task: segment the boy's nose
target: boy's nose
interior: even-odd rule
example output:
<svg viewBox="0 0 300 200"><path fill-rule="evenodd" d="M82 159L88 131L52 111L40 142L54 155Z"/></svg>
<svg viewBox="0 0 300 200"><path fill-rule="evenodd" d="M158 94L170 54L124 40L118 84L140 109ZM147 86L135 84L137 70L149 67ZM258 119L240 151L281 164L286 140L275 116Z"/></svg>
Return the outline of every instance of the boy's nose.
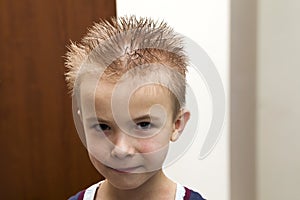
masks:
<svg viewBox="0 0 300 200"><path fill-rule="evenodd" d="M114 145L111 152L111 155L116 158L121 159L122 159L133 156L134 152L134 149L133 144L130 137L126 134L122 132L119 132L114 139L113 145L114 143Z"/></svg>

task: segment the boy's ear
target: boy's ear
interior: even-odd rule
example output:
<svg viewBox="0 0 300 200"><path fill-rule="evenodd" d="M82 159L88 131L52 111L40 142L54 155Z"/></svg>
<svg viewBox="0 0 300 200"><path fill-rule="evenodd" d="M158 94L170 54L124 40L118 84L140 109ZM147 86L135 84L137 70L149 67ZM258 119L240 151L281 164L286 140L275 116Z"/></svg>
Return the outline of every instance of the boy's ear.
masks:
<svg viewBox="0 0 300 200"><path fill-rule="evenodd" d="M173 142L177 140L179 138L183 131L190 117L190 113L189 111L185 109L181 109L174 122L174 130L171 136L170 140Z"/></svg>
<svg viewBox="0 0 300 200"><path fill-rule="evenodd" d="M77 114L81 121L82 121L82 115L80 109L78 109L77 112Z"/></svg>

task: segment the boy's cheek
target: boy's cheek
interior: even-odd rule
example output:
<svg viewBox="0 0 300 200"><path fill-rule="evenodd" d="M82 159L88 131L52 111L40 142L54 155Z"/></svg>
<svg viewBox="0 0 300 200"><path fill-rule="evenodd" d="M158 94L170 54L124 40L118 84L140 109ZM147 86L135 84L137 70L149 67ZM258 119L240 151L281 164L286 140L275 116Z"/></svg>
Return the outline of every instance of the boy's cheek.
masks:
<svg viewBox="0 0 300 200"><path fill-rule="evenodd" d="M157 170L161 168L168 152L168 145L161 146L157 145L145 145L142 151L144 152L141 154L143 158L145 166L148 171L153 171Z"/></svg>
<svg viewBox="0 0 300 200"><path fill-rule="evenodd" d="M110 151L111 147L109 146L111 146L107 141L103 140L95 140L91 142L88 142L86 147L89 155L90 155L90 159L92 156L93 160L95 160L100 162L104 162L108 159L107 156L110 155Z"/></svg>
<svg viewBox="0 0 300 200"><path fill-rule="evenodd" d="M92 164L95 168L100 174L104 175L105 174L101 174L105 171L105 167L103 163L93 156L94 155L89 153L90 160Z"/></svg>
<svg viewBox="0 0 300 200"><path fill-rule="evenodd" d="M100 162L92 155L94 154L89 153L89 156L90 160L94 167L98 169L99 167Z"/></svg>
<svg viewBox="0 0 300 200"><path fill-rule="evenodd" d="M139 147L138 151L146 160L154 161L157 160L161 161L160 160L165 158L167 151L168 153L169 143L161 143L157 141L153 141L155 142L143 142L139 143L140 149Z"/></svg>
<svg viewBox="0 0 300 200"><path fill-rule="evenodd" d="M150 138L142 139L138 139L137 143L138 143L139 148L139 152L144 153L155 153L155 152L168 150L168 148L170 140L170 131L164 130L161 131L161 132Z"/></svg>

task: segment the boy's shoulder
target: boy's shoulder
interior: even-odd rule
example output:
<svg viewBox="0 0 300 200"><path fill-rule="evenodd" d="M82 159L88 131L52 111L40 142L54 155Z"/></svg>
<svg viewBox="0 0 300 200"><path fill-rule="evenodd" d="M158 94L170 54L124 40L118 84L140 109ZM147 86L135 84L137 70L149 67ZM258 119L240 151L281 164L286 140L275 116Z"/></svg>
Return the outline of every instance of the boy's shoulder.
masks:
<svg viewBox="0 0 300 200"><path fill-rule="evenodd" d="M205 200L199 193L190 189L186 187L184 187L185 191L185 193L184 200Z"/></svg>
<svg viewBox="0 0 300 200"><path fill-rule="evenodd" d="M69 198L67 199L70 200L83 200L84 196L85 190L81 190L83 191L78 192L76 195L72 196Z"/></svg>

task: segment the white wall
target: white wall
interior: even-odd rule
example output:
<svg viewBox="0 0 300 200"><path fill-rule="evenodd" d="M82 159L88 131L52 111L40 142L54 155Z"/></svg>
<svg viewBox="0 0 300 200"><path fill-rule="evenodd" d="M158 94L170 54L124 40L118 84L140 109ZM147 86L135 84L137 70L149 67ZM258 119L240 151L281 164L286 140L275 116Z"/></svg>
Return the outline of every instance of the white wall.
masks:
<svg viewBox="0 0 300 200"><path fill-rule="evenodd" d="M255 166L256 160L255 156L256 116L256 31L256 13L257 8L255 0L231 0L231 21L230 28L231 32L230 43L230 124L230 164L231 200L254 200L256 196L256 186L255 188L256 176Z"/></svg>
<svg viewBox="0 0 300 200"><path fill-rule="evenodd" d="M169 23L176 31L185 35L196 41L208 54L215 64L224 84L227 97L229 93L228 85L229 61L229 0L212 0L208 1L190 0L153 0L149 1L143 0L117 0L117 15L120 16L134 14L138 16L149 16L155 19L162 19ZM200 192L208 199L212 199L226 200L230 199L229 160L229 139L228 128L229 120L227 119L220 140L211 154L203 160L198 159L199 153L207 130L209 125L209 117L204 117L199 136L185 155L173 165L166 169L166 173L175 180ZM207 116L211 115L207 112Z"/></svg>
<svg viewBox="0 0 300 200"><path fill-rule="evenodd" d="M258 53L257 82L257 177L257 200L299 199L300 195L300 108L300 24L300 0L260 0L258 3Z"/></svg>

